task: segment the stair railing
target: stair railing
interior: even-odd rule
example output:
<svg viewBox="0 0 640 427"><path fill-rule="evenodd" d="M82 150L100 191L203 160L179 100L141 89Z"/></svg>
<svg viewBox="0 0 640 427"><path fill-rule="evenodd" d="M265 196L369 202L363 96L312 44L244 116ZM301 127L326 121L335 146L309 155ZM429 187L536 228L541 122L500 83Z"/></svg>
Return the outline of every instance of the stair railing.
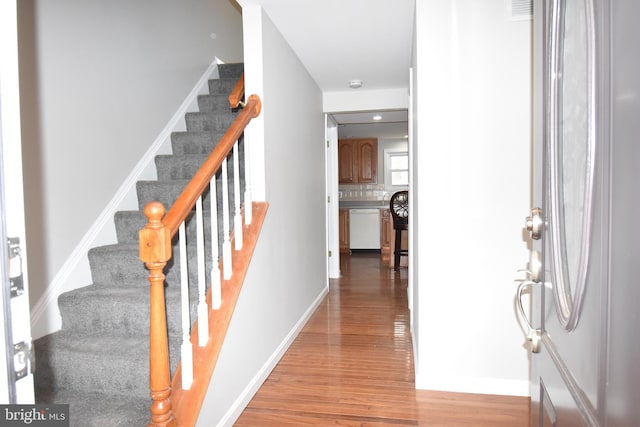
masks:
<svg viewBox="0 0 640 427"><path fill-rule="evenodd" d="M237 108L240 106L245 106L243 101L244 95L244 73L242 73L238 81L232 90L228 98L230 106L233 109Z"/></svg>
<svg viewBox="0 0 640 427"><path fill-rule="evenodd" d="M250 121L259 115L262 103L257 95L251 95L247 100L243 109L170 209L165 213L165 207L159 202L150 202L143 209L149 223L139 232L140 258L149 270L150 296L150 356L149 360L151 407L151 420L148 426L176 426L176 421L172 408L172 394L164 287L165 276L163 271L172 256L172 239L178 232L180 244L181 295L183 340L181 348L181 370L182 389L189 389L193 381L193 346L190 340L189 300L185 222L195 207L198 278L198 347L206 347L209 336L208 308L206 303L204 233L204 226L202 202L203 194L208 188L211 205L211 247L212 253L211 288L211 309L221 308L221 274L224 281L232 277L232 259L229 206L227 157L233 150L234 196L234 249L238 252L242 247L243 212L245 224L251 224L252 204L246 195L250 195L249 168L245 167L245 188L244 213L241 209L238 141ZM216 185L216 174L221 170L223 209L223 233L222 274L219 269ZM245 149L245 164L247 164L249 150Z"/></svg>

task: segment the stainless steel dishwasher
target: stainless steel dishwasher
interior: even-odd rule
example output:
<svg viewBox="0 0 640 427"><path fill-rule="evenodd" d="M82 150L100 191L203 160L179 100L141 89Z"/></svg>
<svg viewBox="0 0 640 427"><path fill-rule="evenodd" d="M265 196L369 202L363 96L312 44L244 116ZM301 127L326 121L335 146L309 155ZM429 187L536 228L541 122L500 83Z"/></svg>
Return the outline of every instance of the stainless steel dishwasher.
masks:
<svg viewBox="0 0 640 427"><path fill-rule="evenodd" d="M349 214L349 229L350 249L380 249L380 209L350 209Z"/></svg>

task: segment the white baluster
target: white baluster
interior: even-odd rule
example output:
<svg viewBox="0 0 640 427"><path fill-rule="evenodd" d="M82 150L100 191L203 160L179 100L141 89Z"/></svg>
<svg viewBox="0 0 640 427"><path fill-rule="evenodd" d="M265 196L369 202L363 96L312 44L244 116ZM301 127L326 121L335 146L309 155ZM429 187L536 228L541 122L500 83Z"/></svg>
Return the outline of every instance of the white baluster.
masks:
<svg viewBox="0 0 640 427"><path fill-rule="evenodd" d="M218 223L217 200L217 195L216 178L214 174L210 183L210 204L211 226L212 263L211 274L211 309L219 309L222 303L221 288L221 274L219 264L219 251L218 244L219 240Z"/></svg>
<svg viewBox="0 0 640 427"><path fill-rule="evenodd" d="M234 203L235 207L234 222L234 236L235 250L237 251L242 249L243 241L243 229L241 211L240 179L239 166L238 142L237 140L233 147L234 182Z"/></svg>
<svg viewBox="0 0 640 427"><path fill-rule="evenodd" d="M200 196L196 203L197 242L197 258L198 280L198 291L199 301L197 309L198 323L198 345L201 347L205 346L208 340L209 331L208 330L208 311L206 301L205 259L204 226L202 200L202 196Z"/></svg>
<svg viewBox="0 0 640 427"><path fill-rule="evenodd" d="M182 388L186 390L190 389L193 381L193 362L192 345L190 341L190 316L189 303L188 280L188 273L186 241L185 223L183 221L179 228L180 267L181 275L181 300L182 332L183 336L181 348L182 380Z"/></svg>
<svg viewBox="0 0 640 427"><path fill-rule="evenodd" d="M223 207L223 264L223 275L225 280L229 280L231 278L232 268L232 261L231 257L232 255L230 239L230 229L229 206L228 181L228 174L227 159L225 158L222 164L222 185Z"/></svg>
<svg viewBox="0 0 640 427"><path fill-rule="evenodd" d="M244 170L245 180L244 212L244 218L245 224L250 225L252 222L252 204L251 185L250 160L249 162L250 151L245 137L243 141L244 147L244 160L245 166Z"/></svg>

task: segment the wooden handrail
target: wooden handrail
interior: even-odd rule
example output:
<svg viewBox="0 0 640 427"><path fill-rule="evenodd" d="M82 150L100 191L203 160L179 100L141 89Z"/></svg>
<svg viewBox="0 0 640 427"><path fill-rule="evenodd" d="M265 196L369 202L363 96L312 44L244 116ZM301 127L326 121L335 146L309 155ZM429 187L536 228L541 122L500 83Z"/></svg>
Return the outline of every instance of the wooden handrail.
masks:
<svg viewBox="0 0 640 427"><path fill-rule="evenodd" d="M149 367L150 371L151 419L149 426L158 427L172 427L177 424L172 411L170 373L164 287L164 268L172 256L171 240L178 230L181 223L185 221L196 202L209 185L212 178L230 152L251 119L257 117L261 110L261 101L257 95L250 95L244 108L239 114L211 153L182 192L174 204L164 216L165 210L160 202L151 202L146 205L144 211L149 223L139 232L139 242L140 258L149 269L150 295L150 352Z"/></svg>
<svg viewBox="0 0 640 427"><path fill-rule="evenodd" d="M241 76L234 87L228 98L229 102L231 108L234 109L241 105L242 105L242 100L244 96L245 91L244 82L244 73L242 73Z"/></svg>
<svg viewBox="0 0 640 427"><path fill-rule="evenodd" d="M256 95L251 95L247 101L245 107L239 114L215 148L195 174L193 178L185 188L172 207L167 213L162 222L169 230L170 236L173 237L177 231L179 226L186 218L191 211L195 203L198 198L208 186L212 177L220 167L223 161L227 156L251 119L257 117L261 110L261 103L260 98Z"/></svg>

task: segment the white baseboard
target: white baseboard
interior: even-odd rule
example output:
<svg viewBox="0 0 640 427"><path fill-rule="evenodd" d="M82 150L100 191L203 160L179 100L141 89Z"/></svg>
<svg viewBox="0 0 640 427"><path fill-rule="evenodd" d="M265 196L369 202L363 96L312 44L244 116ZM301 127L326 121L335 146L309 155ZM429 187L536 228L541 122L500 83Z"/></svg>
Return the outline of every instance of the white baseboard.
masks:
<svg viewBox="0 0 640 427"><path fill-rule="evenodd" d="M92 283L91 274L87 254L90 248L116 242L116 233L113 219L116 212L123 210L134 210L138 208L136 184L139 180L156 179L156 173L154 160L156 155L171 153L171 132L187 129L184 119L186 112L198 110L197 101L198 95L208 93L208 79L219 77L218 70L219 59L215 58L150 147L125 180L116 193L67 259L52 281L48 284L47 289L32 308L31 313L32 337L37 338L59 330L61 326L61 319L57 301L60 294Z"/></svg>
<svg viewBox="0 0 640 427"><path fill-rule="evenodd" d="M327 286L317 297L285 338L243 391L234 402L216 426L221 427L232 426L239 417L253 397L257 392L298 335L307 322L321 303L330 290Z"/></svg>
<svg viewBox="0 0 640 427"><path fill-rule="evenodd" d="M496 378L462 377L455 377L451 376L441 377L436 377L432 375L425 377L416 376L416 389L424 390L467 393L496 395L515 396L530 396L529 382L525 380L504 379Z"/></svg>

